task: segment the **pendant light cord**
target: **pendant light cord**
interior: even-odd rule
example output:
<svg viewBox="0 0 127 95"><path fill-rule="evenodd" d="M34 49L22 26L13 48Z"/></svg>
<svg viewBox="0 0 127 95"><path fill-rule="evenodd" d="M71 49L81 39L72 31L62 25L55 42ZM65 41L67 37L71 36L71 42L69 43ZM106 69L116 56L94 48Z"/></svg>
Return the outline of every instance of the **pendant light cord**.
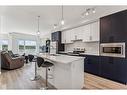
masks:
<svg viewBox="0 0 127 95"><path fill-rule="evenodd" d="M39 30L40 26L39 28L40 21L39 23L40 17L39 15L38 17L38 34L40 32Z"/></svg>
<svg viewBox="0 0 127 95"><path fill-rule="evenodd" d="M62 21L63 19L63 4L62 6Z"/></svg>

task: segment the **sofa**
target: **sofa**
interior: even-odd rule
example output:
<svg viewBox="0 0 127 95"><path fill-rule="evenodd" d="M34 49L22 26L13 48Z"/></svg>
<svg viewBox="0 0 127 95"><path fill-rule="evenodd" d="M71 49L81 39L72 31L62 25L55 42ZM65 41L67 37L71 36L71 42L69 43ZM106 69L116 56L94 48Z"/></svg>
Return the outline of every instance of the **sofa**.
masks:
<svg viewBox="0 0 127 95"><path fill-rule="evenodd" d="M20 57L14 57L10 56L8 52L4 51L2 51L1 54L1 67L2 69L6 69L10 70L19 68L23 66L24 66L24 58L19 56Z"/></svg>

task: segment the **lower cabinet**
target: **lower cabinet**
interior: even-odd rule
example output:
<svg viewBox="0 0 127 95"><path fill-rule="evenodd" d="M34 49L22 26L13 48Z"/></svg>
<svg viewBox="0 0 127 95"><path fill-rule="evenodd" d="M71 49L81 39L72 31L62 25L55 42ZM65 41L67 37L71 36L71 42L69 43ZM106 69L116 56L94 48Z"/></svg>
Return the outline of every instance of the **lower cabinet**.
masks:
<svg viewBox="0 0 127 95"><path fill-rule="evenodd" d="M127 59L119 58L115 58L114 61L115 72L114 75L115 75L114 80L125 84L127 83Z"/></svg>
<svg viewBox="0 0 127 95"><path fill-rule="evenodd" d="M115 68L114 65L115 67L114 62L114 58L110 57L100 57L101 71L100 76L106 78L113 80L115 79Z"/></svg>
<svg viewBox="0 0 127 95"><path fill-rule="evenodd" d="M127 83L127 59L121 58L108 57L100 56L86 56L88 55L84 56L87 58L84 60L84 71L92 74L100 76L104 78L105 78L118 82L125 84Z"/></svg>
<svg viewBox="0 0 127 95"><path fill-rule="evenodd" d="M97 56L85 56L86 58L84 60L85 64L84 62L84 71L92 74L99 75L100 75L100 68L99 57Z"/></svg>

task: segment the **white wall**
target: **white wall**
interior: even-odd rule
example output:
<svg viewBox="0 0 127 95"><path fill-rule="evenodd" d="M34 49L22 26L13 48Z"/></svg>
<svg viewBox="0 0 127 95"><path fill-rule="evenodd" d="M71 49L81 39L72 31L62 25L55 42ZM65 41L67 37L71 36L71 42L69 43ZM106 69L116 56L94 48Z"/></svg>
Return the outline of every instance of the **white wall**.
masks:
<svg viewBox="0 0 127 95"><path fill-rule="evenodd" d="M21 33L32 34L36 34L37 30L37 25L36 18L32 20L32 19L27 17L25 18L21 18L23 17L16 15L18 16L13 15L9 16L11 15L7 15L5 16L1 16L1 27L2 25L1 33L7 33L14 32ZM21 15L20 13L19 15Z"/></svg>

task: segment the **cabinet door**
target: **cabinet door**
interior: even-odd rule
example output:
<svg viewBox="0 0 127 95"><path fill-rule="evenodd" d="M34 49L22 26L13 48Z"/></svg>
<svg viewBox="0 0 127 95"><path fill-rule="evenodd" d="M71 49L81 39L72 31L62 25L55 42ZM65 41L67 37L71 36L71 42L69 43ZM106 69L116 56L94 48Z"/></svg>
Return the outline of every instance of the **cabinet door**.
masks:
<svg viewBox="0 0 127 95"><path fill-rule="evenodd" d="M107 16L100 19L100 42L103 43L108 42L112 42L113 38L112 30L111 17L112 16Z"/></svg>
<svg viewBox="0 0 127 95"><path fill-rule="evenodd" d="M90 41L90 24L83 26L83 42L87 42Z"/></svg>
<svg viewBox="0 0 127 95"><path fill-rule="evenodd" d="M127 59L121 58L114 58L115 67L114 65L115 70L115 74L113 75L115 75L115 79L113 80L123 83L125 83L126 85L127 81Z"/></svg>
<svg viewBox="0 0 127 95"><path fill-rule="evenodd" d="M71 40L76 40L83 39L82 34L83 36L83 28L81 27L77 27L79 28L75 28L69 31L71 31Z"/></svg>
<svg viewBox="0 0 127 95"><path fill-rule="evenodd" d="M88 54L84 60L84 71L92 74L99 75L100 75L100 63L99 59L100 61L99 56L88 56Z"/></svg>
<svg viewBox="0 0 127 95"><path fill-rule="evenodd" d="M52 41L56 41L61 42L61 31L56 31L58 32L55 32L51 34L52 40Z"/></svg>
<svg viewBox="0 0 127 95"><path fill-rule="evenodd" d="M71 31L67 30L69 31L65 31L65 36L66 34L65 39L65 43L72 43L71 38Z"/></svg>
<svg viewBox="0 0 127 95"><path fill-rule="evenodd" d="M115 79L115 70L114 63L115 65L114 60L114 58L110 57L106 57L102 56L100 60L101 62L101 76L105 78L107 78L113 80Z"/></svg>
<svg viewBox="0 0 127 95"><path fill-rule="evenodd" d="M90 37L91 41L99 41L99 21L96 22L92 23L91 24L91 29L90 27L91 32L90 30L91 39Z"/></svg>
<svg viewBox="0 0 127 95"><path fill-rule="evenodd" d="M64 30L62 33L62 43L66 43L66 32Z"/></svg>
<svg viewBox="0 0 127 95"><path fill-rule="evenodd" d="M83 39L83 27L78 27L76 31L75 32L75 33L77 36L76 35L77 39Z"/></svg>
<svg viewBox="0 0 127 95"><path fill-rule="evenodd" d="M123 42L127 41L127 35L126 37L127 33L127 11L123 11L112 15L112 33L114 36L114 41L117 42Z"/></svg>
<svg viewBox="0 0 127 95"><path fill-rule="evenodd" d="M76 28L69 30L70 32L70 38L72 42L73 40L74 42L75 38L76 33L75 35Z"/></svg>

